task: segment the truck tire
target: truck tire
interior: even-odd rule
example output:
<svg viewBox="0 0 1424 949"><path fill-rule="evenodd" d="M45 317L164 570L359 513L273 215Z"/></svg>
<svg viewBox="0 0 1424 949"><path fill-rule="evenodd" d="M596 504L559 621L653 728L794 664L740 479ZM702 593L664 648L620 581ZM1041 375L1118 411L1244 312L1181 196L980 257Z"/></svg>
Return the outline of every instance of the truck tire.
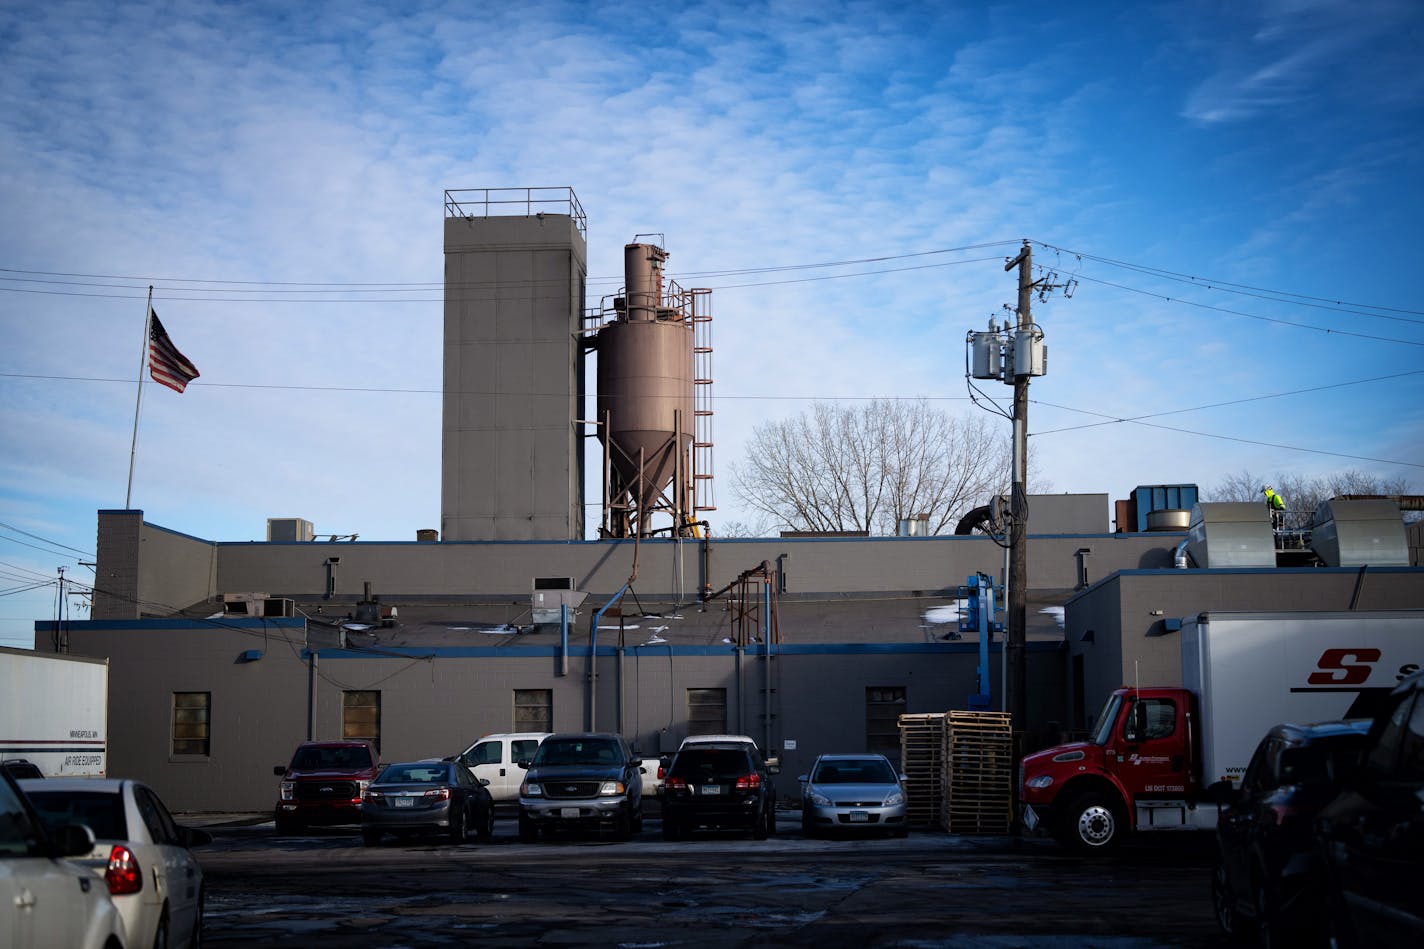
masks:
<svg viewBox="0 0 1424 949"><path fill-rule="evenodd" d="M298 821L292 817L286 816L279 812L275 816L275 833L279 836L286 836L295 834L300 832L302 828Z"/></svg>
<svg viewBox="0 0 1424 949"><path fill-rule="evenodd" d="M518 835L521 843L533 843L537 841L538 837L538 828L530 819L521 814L518 820Z"/></svg>
<svg viewBox="0 0 1424 949"><path fill-rule="evenodd" d="M1100 855L1115 849L1127 831L1125 815L1121 804L1114 797L1104 793L1089 791L1075 798L1064 808L1059 829L1061 839L1071 848L1086 855Z"/></svg>

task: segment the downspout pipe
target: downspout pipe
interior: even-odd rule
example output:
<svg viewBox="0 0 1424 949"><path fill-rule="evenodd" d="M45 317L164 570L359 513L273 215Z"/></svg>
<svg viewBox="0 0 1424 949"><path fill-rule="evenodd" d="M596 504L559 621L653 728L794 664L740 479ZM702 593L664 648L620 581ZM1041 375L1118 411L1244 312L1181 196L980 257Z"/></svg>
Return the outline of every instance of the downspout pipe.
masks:
<svg viewBox="0 0 1424 949"><path fill-rule="evenodd" d="M598 629L604 614L626 594L632 582L630 578L594 615L590 635L588 683L588 731L597 731L596 722L597 711L596 706L596 683L597 679L596 656Z"/></svg>
<svg viewBox="0 0 1424 949"><path fill-rule="evenodd" d="M562 677L566 677L568 673L569 627L569 607L565 601L561 604L560 637L560 661L558 674Z"/></svg>

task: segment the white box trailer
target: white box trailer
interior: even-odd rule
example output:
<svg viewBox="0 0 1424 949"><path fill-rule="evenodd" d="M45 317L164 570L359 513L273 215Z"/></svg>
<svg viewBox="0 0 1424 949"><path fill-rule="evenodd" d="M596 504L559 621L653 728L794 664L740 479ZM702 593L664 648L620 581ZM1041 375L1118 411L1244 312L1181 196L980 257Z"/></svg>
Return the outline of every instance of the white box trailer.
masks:
<svg viewBox="0 0 1424 949"><path fill-rule="evenodd" d="M1374 716L1379 701L1424 661L1424 611L1334 612L1209 612L1184 620L1181 632L1183 686L1197 696L1199 702L1202 787L1223 779L1238 784L1263 734L1282 721L1300 724Z"/></svg>
<svg viewBox="0 0 1424 949"><path fill-rule="evenodd" d="M39 653L35 651L0 647L0 760L25 759L35 764L46 777L105 777L107 772L108 660Z"/></svg>

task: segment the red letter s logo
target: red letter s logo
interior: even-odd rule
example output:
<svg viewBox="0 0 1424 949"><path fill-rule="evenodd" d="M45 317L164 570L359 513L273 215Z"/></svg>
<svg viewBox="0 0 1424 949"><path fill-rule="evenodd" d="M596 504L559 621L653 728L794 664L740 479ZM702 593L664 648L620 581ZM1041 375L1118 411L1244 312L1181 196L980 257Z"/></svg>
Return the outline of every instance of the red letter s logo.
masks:
<svg viewBox="0 0 1424 949"><path fill-rule="evenodd" d="M1318 671L1310 675L1307 681L1311 685L1362 685L1369 677L1371 670L1370 665L1349 665L1344 662L1348 657L1362 663L1375 663L1381 658L1381 650L1372 648L1358 648L1352 649L1337 648L1325 650L1318 662Z"/></svg>

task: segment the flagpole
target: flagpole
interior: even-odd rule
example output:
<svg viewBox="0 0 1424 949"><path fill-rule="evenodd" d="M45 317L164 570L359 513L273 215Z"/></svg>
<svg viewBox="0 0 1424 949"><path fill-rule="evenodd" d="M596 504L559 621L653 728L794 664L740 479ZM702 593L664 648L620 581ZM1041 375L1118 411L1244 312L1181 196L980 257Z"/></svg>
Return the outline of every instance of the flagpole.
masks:
<svg viewBox="0 0 1424 949"><path fill-rule="evenodd" d="M143 379L149 356L150 348L152 309L152 296L153 288L150 284L148 291L143 342L137 388L135 415L131 445L131 453L125 504L125 510L130 509L133 476L139 418L143 388Z"/></svg>

